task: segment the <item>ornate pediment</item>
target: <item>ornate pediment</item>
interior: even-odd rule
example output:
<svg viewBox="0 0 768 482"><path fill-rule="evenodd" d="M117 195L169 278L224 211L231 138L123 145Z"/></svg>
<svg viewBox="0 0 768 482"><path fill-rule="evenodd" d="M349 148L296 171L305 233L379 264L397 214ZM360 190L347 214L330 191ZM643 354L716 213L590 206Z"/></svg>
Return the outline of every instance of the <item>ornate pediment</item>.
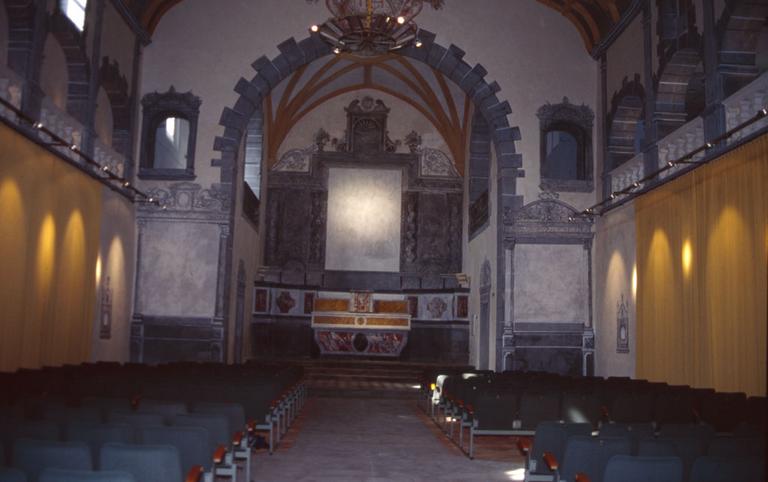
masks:
<svg viewBox="0 0 768 482"><path fill-rule="evenodd" d="M228 191L224 190L219 184L214 184L208 189L204 189L200 184L188 182L178 182L168 186L158 187L149 190L148 194L159 201L161 205L165 206L165 210L161 212L150 205L139 207L144 211L159 214L167 213L168 214L193 213L217 215L226 212L229 207L229 198Z"/></svg>
<svg viewBox="0 0 768 482"><path fill-rule="evenodd" d="M524 238L546 242L569 239L573 239L586 241L592 239L592 220L579 215L575 208L551 195L544 195L538 200L530 203L517 210L510 208L505 209L504 214L505 231L508 237L513 239Z"/></svg>
<svg viewBox="0 0 768 482"><path fill-rule="evenodd" d="M347 152L365 154L388 152L395 152L400 141L394 142L388 137L387 120L390 110L380 99L374 99L369 96L365 96L361 99L354 99L345 109L347 116L347 127L344 140L333 139L332 143L339 152Z"/></svg>
<svg viewBox="0 0 768 482"><path fill-rule="evenodd" d="M584 104L579 105L571 104L568 98L564 97L561 103L554 104L548 103L538 109L537 115L539 118L543 129L545 129L550 125L557 122L568 122L580 126L585 129L591 129L594 121L594 114L591 108Z"/></svg>
<svg viewBox="0 0 768 482"><path fill-rule="evenodd" d="M175 87L171 85L168 91L163 93L157 92L147 94L142 98L141 102L144 109L150 109L160 107L165 110L172 111L177 111L184 114L198 113L202 102L201 99L190 92L182 93L176 91Z"/></svg>
<svg viewBox="0 0 768 482"><path fill-rule="evenodd" d="M541 199L525 206L513 214L513 222L517 223L522 222L528 222L549 224L569 222L569 219L576 214L576 210L565 203L555 199Z"/></svg>

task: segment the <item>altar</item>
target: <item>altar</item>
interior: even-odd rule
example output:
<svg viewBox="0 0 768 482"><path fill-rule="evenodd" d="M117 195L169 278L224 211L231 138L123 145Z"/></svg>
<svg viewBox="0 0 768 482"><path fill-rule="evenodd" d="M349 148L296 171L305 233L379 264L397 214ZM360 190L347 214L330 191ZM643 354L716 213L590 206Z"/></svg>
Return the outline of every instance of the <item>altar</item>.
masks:
<svg viewBox="0 0 768 482"><path fill-rule="evenodd" d="M311 319L311 327L314 333L314 339L323 355L342 355L396 357L400 355L408 340L408 334L411 329L411 318L408 299L404 295L383 294L355 291L346 293L342 292L324 292L320 291L315 299Z"/></svg>

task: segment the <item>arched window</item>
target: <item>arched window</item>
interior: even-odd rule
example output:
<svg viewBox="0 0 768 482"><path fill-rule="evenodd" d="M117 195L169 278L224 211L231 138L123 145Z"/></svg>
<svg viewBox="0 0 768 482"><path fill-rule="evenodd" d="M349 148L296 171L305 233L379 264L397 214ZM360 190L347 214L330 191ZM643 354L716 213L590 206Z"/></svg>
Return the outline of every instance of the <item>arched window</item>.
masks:
<svg viewBox="0 0 768 482"><path fill-rule="evenodd" d="M557 191L588 192L593 189L592 130L594 116L590 108L584 105L578 106L570 104L566 97L562 103L542 105L537 114L540 120L541 150L540 170L542 189Z"/></svg>
<svg viewBox="0 0 768 482"><path fill-rule="evenodd" d="M142 101L143 111L142 144L140 177L159 179L194 179L194 157L197 123L201 100L190 93L178 94L172 86L168 93L155 93L146 95Z"/></svg>
<svg viewBox="0 0 768 482"><path fill-rule="evenodd" d="M87 0L61 0L61 6L62 10L65 15L75 26L81 33L85 27Z"/></svg>

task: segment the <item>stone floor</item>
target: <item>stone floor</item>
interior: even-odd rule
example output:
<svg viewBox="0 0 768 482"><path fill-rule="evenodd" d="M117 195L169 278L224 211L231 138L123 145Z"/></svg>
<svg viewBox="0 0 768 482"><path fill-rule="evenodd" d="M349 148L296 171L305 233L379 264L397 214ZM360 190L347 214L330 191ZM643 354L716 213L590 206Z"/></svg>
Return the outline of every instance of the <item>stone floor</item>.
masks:
<svg viewBox="0 0 768 482"><path fill-rule="evenodd" d="M501 481L520 480L521 464L480 460L470 460L447 442L440 440L418 412L413 400L391 399L313 398L305 409L298 431L287 446L282 446L271 456L260 456L255 458L253 480L258 481L325 482L368 481Z"/></svg>

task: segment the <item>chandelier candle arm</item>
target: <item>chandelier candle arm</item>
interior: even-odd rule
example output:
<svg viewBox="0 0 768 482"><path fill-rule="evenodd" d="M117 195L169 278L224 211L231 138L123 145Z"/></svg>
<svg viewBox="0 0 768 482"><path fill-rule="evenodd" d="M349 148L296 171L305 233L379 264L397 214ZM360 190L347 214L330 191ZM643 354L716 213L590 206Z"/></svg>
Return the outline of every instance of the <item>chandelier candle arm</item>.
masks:
<svg viewBox="0 0 768 482"><path fill-rule="evenodd" d="M424 2L436 9L441 9L445 0L326 0L326 6L333 16L320 25L312 25L309 31L319 34L323 40L331 45L335 54L346 53L361 56L376 56L408 46L412 44L418 48L423 44L418 37L419 29L414 20L423 8Z"/></svg>

